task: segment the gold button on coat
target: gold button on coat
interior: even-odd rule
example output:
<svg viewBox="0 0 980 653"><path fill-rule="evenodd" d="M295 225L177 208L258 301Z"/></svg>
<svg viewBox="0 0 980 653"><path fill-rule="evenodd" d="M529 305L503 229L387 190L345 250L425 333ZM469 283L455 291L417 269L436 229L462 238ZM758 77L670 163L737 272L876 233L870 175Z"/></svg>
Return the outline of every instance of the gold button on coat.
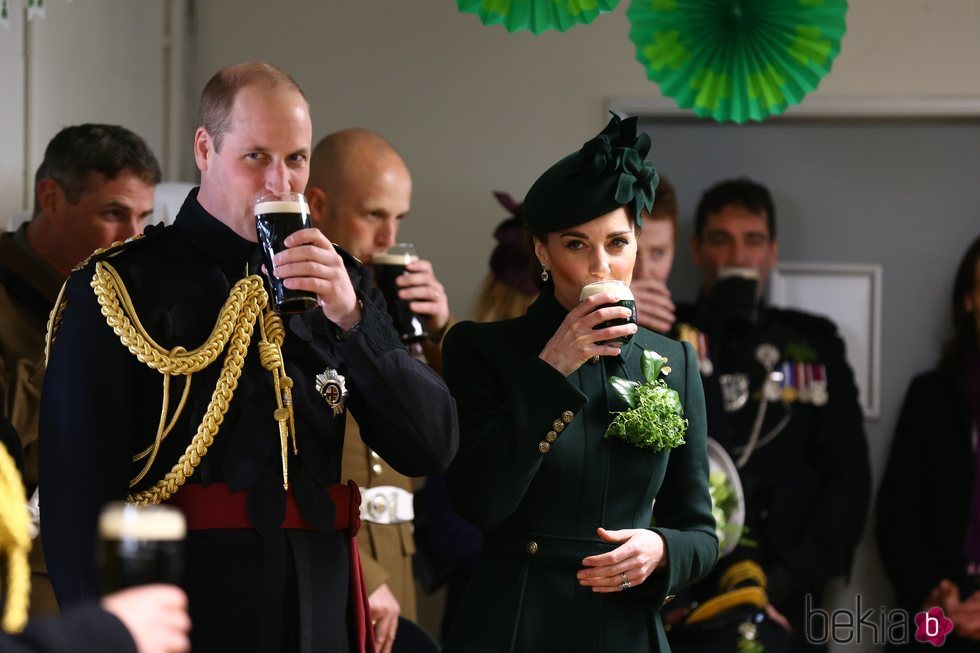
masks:
<svg viewBox="0 0 980 653"><path fill-rule="evenodd" d="M566 411L562 413L562 421L566 424L571 423L574 417L574 413L571 411Z"/></svg>
<svg viewBox="0 0 980 653"><path fill-rule="evenodd" d="M539 452L545 454L549 452L551 446L549 442L545 441L541 441L538 446Z"/></svg>
<svg viewBox="0 0 980 653"><path fill-rule="evenodd" d="M527 553L532 555L536 554L539 548L537 542L533 541L526 542L526 549Z"/></svg>
<svg viewBox="0 0 980 653"><path fill-rule="evenodd" d="M563 431L565 427L565 423L560 420L555 420L553 423L553 430L559 433Z"/></svg>
<svg viewBox="0 0 980 653"><path fill-rule="evenodd" d="M552 443L556 441L558 434L554 431L550 431L546 434L545 439L548 443Z"/></svg>

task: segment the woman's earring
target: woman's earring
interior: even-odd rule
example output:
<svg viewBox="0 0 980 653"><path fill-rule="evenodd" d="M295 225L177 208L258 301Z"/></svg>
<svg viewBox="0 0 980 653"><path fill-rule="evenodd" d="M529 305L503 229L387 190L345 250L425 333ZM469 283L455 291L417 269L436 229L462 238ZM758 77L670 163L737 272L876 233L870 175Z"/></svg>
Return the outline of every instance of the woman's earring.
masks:
<svg viewBox="0 0 980 653"><path fill-rule="evenodd" d="M550 276L547 268L542 263L542 271L540 275L542 282L546 282L548 281Z"/></svg>

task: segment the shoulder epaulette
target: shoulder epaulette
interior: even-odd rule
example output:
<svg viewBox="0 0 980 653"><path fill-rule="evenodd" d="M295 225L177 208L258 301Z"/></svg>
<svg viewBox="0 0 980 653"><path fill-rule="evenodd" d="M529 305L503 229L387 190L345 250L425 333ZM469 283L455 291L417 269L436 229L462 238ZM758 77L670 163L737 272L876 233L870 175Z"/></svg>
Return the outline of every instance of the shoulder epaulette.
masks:
<svg viewBox="0 0 980 653"><path fill-rule="evenodd" d="M104 248L97 249L71 270L72 274L85 269L90 263L107 259L131 248L140 243L149 242L155 237L164 232L165 227L162 222L155 225L148 225L142 234L137 234L123 241L117 241ZM66 295L66 288L71 276L63 283L48 319L47 330L45 341L45 363L47 363L50 353L50 349L60 325L62 316L67 305Z"/></svg>
<svg viewBox="0 0 980 653"><path fill-rule="evenodd" d="M136 234L123 241L116 241L104 248L97 249L72 269L72 273L78 271L86 267L92 262L106 259L117 255L123 252L150 241L164 232L165 226L162 222L155 225L148 225L142 234Z"/></svg>

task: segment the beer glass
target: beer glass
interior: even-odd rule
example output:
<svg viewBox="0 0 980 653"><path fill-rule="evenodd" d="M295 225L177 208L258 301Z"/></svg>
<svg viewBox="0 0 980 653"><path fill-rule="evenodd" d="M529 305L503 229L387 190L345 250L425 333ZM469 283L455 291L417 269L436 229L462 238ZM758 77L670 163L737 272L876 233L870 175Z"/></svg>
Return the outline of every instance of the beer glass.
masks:
<svg viewBox="0 0 980 653"><path fill-rule="evenodd" d="M761 291L760 274L758 269L750 267L723 267L719 267L718 278L708 295L706 305L711 314L712 319L726 323L737 321L752 323L757 321Z"/></svg>
<svg viewBox="0 0 980 653"><path fill-rule="evenodd" d="M398 293L400 289L396 282L398 277L407 273L406 265L419 259L413 244L407 243L400 243L373 255L373 265L377 286L385 298L388 312L403 343L408 343L420 341L429 337L422 318L409 308L410 302L399 298Z"/></svg>
<svg viewBox="0 0 980 653"><path fill-rule="evenodd" d="M593 327L594 330L628 324L636 324L637 318L636 306L633 295L628 285L618 280L609 280L590 283L583 287L580 296L580 302L596 294L608 292L619 298L615 303L600 305L597 309L615 306L620 306L630 309L631 315L627 318L618 318L605 321ZM605 341L601 341L596 344L613 344L622 347L632 339L632 333Z"/></svg>
<svg viewBox="0 0 980 653"><path fill-rule="evenodd" d="M284 240L295 231L310 227L309 208L305 197L301 193L282 192L263 195L253 201L253 212L255 216L258 239L262 250L265 267L272 292L271 300L273 309L280 314L295 314L302 313L318 306L317 297L313 292L286 288L282 280L275 275L272 260L275 254L285 249Z"/></svg>
<svg viewBox="0 0 980 653"><path fill-rule="evenodd" d="M118 502L108 504L99 515L98 565L102 592L108 594L128 587L156 583L180 584L183 572L183 542L187 531L183 514L175 507L163 505L154 505L143 507Z"/></svg>

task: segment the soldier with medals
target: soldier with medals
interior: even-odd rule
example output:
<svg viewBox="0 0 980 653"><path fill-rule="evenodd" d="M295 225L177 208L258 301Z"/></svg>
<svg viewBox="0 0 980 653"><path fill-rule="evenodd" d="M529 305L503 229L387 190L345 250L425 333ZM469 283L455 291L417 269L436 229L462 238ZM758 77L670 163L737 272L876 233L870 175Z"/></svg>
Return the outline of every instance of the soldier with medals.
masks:
<svg viewBox="0 0 980 653"><path fill-rule="evenodd" d="M852 372L846 361L843 342L830 320L799 311L779 309L766 305L762 295L777 258L775 211L768 189L748 179L722 182L707 191L698 205L691 251L703 275L701 296L695 305L678 304L676 334L696 348L706 396L709 434L725 448L738 468L746 504L744 543L720 561L714 573L694 590L687 605L712 606L699 611L698 628L685 622L691 614L674 610L671 643L675 651L735 651L746 637L738 628L750 623L750 640L761 641L768 651L814 649L807 642L804 608L807 595L819 607L824 586L831 578L847 575L864 526L870 494L870 470L862 414ZM731 569L741 583L731 584Z"/></svg>
<svg viewBox="0 0 980 653"><path fill-rule="evenodd" d="M97 595L94 549L96 517L105 501L126 499L135 504L169 503L182 509L187 521L183 587L188 594L193 651L361 652L375 650L356 544L360 498L355 484L341 485L341 452L347 413L357 416L365 441L403 474L420 475L446 468L457 447L456 407L441 379L404 349L384 313L384 303L366 268L312 227L293 232L270 262L287 289L313 292L315 305L304 313L281 315L273 311L251 201L258 194L303 190L308 180L312 133L309 106L295 80L264 62L224 67L203 90L194 150L202 185L190 193L171 227L148 230L143 237L95 254L72 274L56 307L49 334L49 365L42 397L40 473L45 512L42 528L52 581L60 604L71 605Z"/></svg>

